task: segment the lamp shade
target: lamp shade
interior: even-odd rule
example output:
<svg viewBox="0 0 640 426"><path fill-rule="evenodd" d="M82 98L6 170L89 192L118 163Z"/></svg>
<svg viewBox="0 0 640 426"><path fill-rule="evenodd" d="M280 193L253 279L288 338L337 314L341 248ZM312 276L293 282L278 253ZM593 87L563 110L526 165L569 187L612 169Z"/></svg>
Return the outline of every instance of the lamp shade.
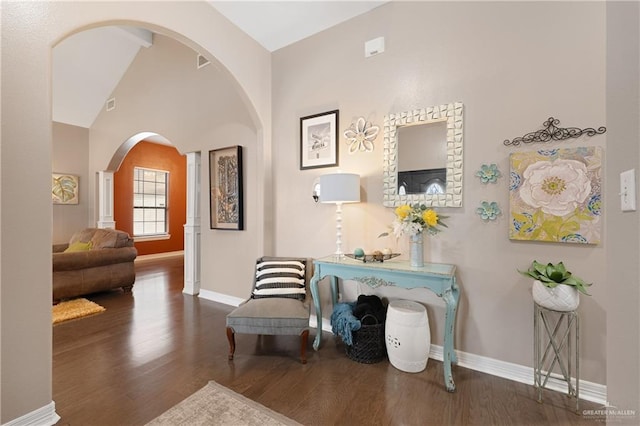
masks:
<svg viewBox="0 0 640 426"><path fill-rule="evenodd" d="M346 173L335 173L320 176L320 202L325 203L343 203L360 202L360 177L358 174Z"/></svg>

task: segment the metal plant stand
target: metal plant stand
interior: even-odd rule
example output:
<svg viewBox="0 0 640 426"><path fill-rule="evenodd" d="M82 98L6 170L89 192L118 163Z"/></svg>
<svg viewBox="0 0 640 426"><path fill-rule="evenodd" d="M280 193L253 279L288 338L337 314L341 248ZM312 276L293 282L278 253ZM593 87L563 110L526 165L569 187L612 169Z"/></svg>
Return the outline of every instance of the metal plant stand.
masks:
<svg viewBox="0 0 640 426"><path fill-rule="evenodd" d="M555 366L559 367L562 377L557 376L566 382L568 389L567 393L569 397L576 397L576 413L579 413L579 316L576 310L564 312L551 310L534 303L534 384L538 392L538 402L542 403L542 392L551 376ZM572 379L572 375L575 379L575 387Z"/></svg>

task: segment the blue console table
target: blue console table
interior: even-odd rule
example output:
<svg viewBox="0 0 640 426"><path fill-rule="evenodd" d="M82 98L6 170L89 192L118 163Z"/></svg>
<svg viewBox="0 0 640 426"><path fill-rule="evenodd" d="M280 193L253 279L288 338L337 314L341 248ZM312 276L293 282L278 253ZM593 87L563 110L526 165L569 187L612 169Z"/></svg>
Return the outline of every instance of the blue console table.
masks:
<svg viewBox="0 0 640 426"><path fill-rule="evenodd" d="M411 267L408 261L390 260L382 262L370 262L366 263L346 257L339 258L334 255L314 260L314 275L311 280L310 285L317 317L317 331L313 346L315 350L319 349L322 338L322 313L320 303L318 284L325 277L330 276L332 303L336 305L338 296L338 278L360 282L374 288L382 286L393 286L410 289L415 288L428 288L444 300L446 304L443 357L445 386L450 393L456 390L451 370L451 363L457 363L457 358L453 347L455 326L455 319L459 298L459 289L456 283L455 270L455 265L434 263L425 263L423 267Z"/></svg>

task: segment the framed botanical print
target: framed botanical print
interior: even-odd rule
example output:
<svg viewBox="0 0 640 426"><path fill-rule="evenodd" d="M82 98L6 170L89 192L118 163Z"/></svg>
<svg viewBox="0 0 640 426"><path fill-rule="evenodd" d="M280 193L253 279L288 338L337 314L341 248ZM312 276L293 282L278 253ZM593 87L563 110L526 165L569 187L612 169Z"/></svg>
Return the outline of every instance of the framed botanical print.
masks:
<svg viewBox="0 0 640 426"><path fill-rule="evenodd" d="M243 215L243 185L242 146L232 146L209 151L210 208L210 229L244 230Z"/></svg>
<svg viewBox="0 0 640 426"><path fill-rule="evenodd" d="M300 170L316 168L338 166L338 140L339 110L335 110L300 118Z"/></svg>
<svg viewBox="0 0 640 426"><path fill-rule="evenodd" d="M602 210L602 149L598 147L579 147L577 148L547 149L535 151L519 152L510 154L510 205L509 238L513 240L538 241L560 243L599 244L601 238Z"/></svg>
<svg viewBox="0 0 640 426"><path fill-rule="evenodd" d="M75 175L65 174L58 174L54 173L52 176L52 200L53 204L79 204L78 194L79 188L79 177Z"/></svg>

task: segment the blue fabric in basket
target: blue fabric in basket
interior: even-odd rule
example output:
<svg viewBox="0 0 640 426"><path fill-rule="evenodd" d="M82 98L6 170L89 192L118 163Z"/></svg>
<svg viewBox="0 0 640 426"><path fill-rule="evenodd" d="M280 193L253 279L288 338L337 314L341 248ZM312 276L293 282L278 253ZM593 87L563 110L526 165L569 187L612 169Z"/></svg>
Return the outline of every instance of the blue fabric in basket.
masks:
<svg viewBox="0 0 640 426"><path fill-rule="evenodd" d="M331 318L332 332L340 337L346 345L351 346L353 343L352 332L361 329L361 321L354 316L353 311L356 305L356 302L350 302L348 303L337 303L334 308Z"/></svg>

